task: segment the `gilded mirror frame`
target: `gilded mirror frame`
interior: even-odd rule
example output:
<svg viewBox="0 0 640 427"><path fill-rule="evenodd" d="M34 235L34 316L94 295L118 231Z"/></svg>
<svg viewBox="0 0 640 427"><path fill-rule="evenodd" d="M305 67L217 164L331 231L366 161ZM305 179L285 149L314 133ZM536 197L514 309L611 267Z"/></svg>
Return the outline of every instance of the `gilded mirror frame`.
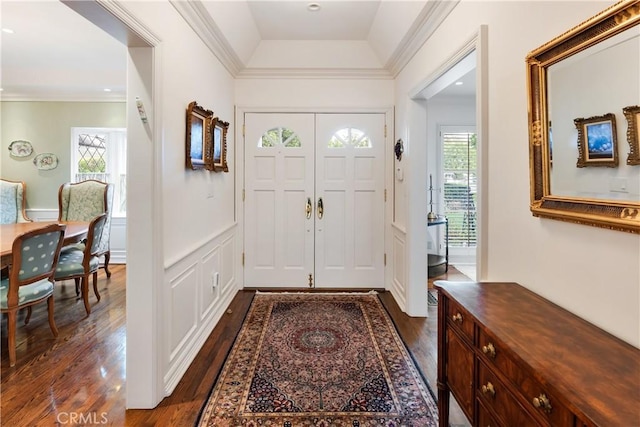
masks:
<svg viewBox="0 0 640 427"><path fill-rule="evenodd" d="M640 203L632 201L582 198L552 195L550 182L551 162L549 146L547 75L548 67L609 38L627 29L640 24L640 0L623 0L529 53L526 58L529 108L528 121L529 131L530 183L530 208L533 216L548 218L635 233L640 233Z"/></svg>

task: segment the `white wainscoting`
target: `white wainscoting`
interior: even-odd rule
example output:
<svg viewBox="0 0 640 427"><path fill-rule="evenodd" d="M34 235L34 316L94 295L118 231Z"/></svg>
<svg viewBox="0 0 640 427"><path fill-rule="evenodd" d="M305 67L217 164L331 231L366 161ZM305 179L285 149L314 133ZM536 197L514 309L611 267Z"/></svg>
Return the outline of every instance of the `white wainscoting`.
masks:
<svg viewBox="0 0 640 427"><path fill-rule="evenodd" d="M165 364L164 375L164 390L166 395L170 395L218 322L238 290L237 280L235 276L235 264L237 232L237 225L235 224L165 267L165 284L164 297L165 307L163 311L166 315L164 319L165 342L163 359Z"/></svg>
<svg viewBox="0 0 640 427"><path fill-rule="evenodd" d="M393 260L392 285L390 290L395 300L402 311L406 311L406 296L407 276L406 271L407 267L406 246L406 232L400 228L396 226L392 227L393 233Z"/></svg>
<svg viewBox="0 0 640 427"><path fill-rule="evenodd" d="M111 222L110 248L111 252L110 264L126 264L126 217L112 217ZM27 216L33 220L38 222L45 221L56 221L58 218L58 209L26 209Z"/></svg>

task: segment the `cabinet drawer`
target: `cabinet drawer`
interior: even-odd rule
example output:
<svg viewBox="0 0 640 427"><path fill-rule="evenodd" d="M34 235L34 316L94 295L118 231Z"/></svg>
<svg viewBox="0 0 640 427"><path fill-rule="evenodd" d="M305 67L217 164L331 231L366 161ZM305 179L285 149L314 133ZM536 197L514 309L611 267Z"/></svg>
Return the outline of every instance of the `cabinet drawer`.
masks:
<svg viewBox="0 0 640 427"><path fill-rule="evenodd" d="M509 379L518 391L521 399L525 403L525 407L532 412L537 414L551 426L574 426L574 416L567 408L560 404L556 398L538 382L533 379L530 373L524 371L508 356L508 352L499 345L481 330L478 339L478 347L482 358L486 364L494 370L499 372Z"/></svg>
<svg viewBox="0 0 640 427"><path fill-rule="evenodd" d="M449 299L447 302L447 318L450 324L468 338L470 343L474 343L474 323L471 316L455 302Z"/></svg>
<svg viewBox="0 0 640 427"><path fill-rule="evenodd" d="M524 400L528 402L531 408L531 411L536 413L551 426L555 427L574 426L575 422L575 418L572 412L568 410L565 406L561 404L557 397L550 393L546 388L529 376L522 376L514 377L517 386L521 392Z"/></svg>
<svg viewBox="0 0 640 427"><path fill-rule="evenodd" d="M504 424L509 426L530 427L539 425L531 415L523 408L515 397L509 392L507 388L482 361L479 362L478 381L479 379L477 394L482 404L491 409Z"/></svg>
<svg viewBox="0 0 640 427"><path fill-rule="evenodd" d="M478 421L477 425L480 427L501 427L502 425L491 415L489 411L485 408L480 399L478 399Z"/></svg>
<svg viewBox="0 0 640 427"><path fill-rule="evenodd" d="M448 361L446 365L446 378L451 391L461 408L469 419L473 419L474 393L473 372L475 356L471 347L464 343L457 333L450 329L447 332L447 347Z"/></svg>

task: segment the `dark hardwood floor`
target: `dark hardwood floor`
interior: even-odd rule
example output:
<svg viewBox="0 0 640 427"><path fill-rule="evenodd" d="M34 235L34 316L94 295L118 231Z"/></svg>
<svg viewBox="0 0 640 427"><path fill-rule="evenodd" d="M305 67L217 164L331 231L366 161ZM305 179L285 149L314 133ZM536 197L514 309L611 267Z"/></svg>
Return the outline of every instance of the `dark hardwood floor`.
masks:
<svg viewBox="0 0 640 427"><path fill-rule="evenodd" d="M99 288L102 298L99 303L91 292L92 313L87 317L81 300L76 297L73 281L58 283L55 292L55 317L60 336L56 339L52 336L47 319L46 304L35 305L29 325L24 325L24 312L19 315L17 333L17 363L10 369L7 348L6 317L2 318L0 406L0 424L9 426L98 425L125 426L193 426L239 329L254 292L241 291L234 298L227 312L216 327L172 394L166 398L153 410L125 410L125 266L113 265L111 278L107 280L103 270L99 274ZM401 335L432 390L436 393L437 344L436 305L429 306L429 318L411 318L402 313L389 293L381 293L381 299L392 317ZM438 278L453 280L469 280L451 267L449 273ZM464 423L464 418L456 408L452 408L452 424Z"/></svg>

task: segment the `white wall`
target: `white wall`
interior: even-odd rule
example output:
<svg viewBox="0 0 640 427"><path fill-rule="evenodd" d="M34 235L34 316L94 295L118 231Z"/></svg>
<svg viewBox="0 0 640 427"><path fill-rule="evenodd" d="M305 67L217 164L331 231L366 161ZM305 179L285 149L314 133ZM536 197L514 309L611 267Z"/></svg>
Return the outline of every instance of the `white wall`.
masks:
<svg viewBox="0 0 640 427"><path fill-rule="evenodd" d="M633 28L617 36L618 40L624 35L626 40L613 45L608 44L608 49L592 53L597 46L579 54L580 60L571 59L550 67L548 79L550 114L553 144L553 166L551 170L551 195L609 199L621 199L640 201L640 167L626 165L627 156L630 150L626 135L628 124L621 109L627 106L640 105L640 28ZM615 114L619 166L615 168L603 167L575 167L578 156L578 133L573 119L600 116L610 113ZM618 190L623 181L626 192L612 191ZM623 62L626 66L611 66ZM636 35L629 39L629 32Z"/></svg>
<svg viewBox="0 0 640 427"><path fill-rule="evenodd" d="M124 2L117 6L128 12L122 15L153 44L154 48L137 47L129 50L127 95L129 144L129 175L136 183L129 194L130 205L128 247L135 248L127 273L127 408L150 408L171 393L221 316L238 289L234 267L239 264L236 254L236 224L234 215L235 159L234 116L234 80L168 1L151 2ZM185 137L186 107L194 100L231 124L228 136L230 174L187 170L185 166ZM133 102L138 96L144 101L149 123L141 123ZM214 287L214 272L221 278Z"/></svg>
<svg viewBox="0 0 640 427"><path fill-rule="evenodd" d="M237 106L248 107L259 107L297 109L321 109L325 108L344 109L371 108L390 107L393 103L393 81L386 79L332 79L294 78L288 79L238 79L235 83L235 98Z"/></svg>
<svg viewBox="0 0 640 427"><path fill-rule="evenodd" d="M488 112L488 140L483 143L488 152L488 168L483 177L488 185L487 228L488 259L484 275L488 280L517 282L636 346L640 346L640 236L631 234L533 217L529 210L529 174L525 56L529 52L609 6L612 2L461 2L396 79L396 137L408 137L412 131L412 111L406 94L433 73L471 38L483 23L488 25Z"/></svg>

